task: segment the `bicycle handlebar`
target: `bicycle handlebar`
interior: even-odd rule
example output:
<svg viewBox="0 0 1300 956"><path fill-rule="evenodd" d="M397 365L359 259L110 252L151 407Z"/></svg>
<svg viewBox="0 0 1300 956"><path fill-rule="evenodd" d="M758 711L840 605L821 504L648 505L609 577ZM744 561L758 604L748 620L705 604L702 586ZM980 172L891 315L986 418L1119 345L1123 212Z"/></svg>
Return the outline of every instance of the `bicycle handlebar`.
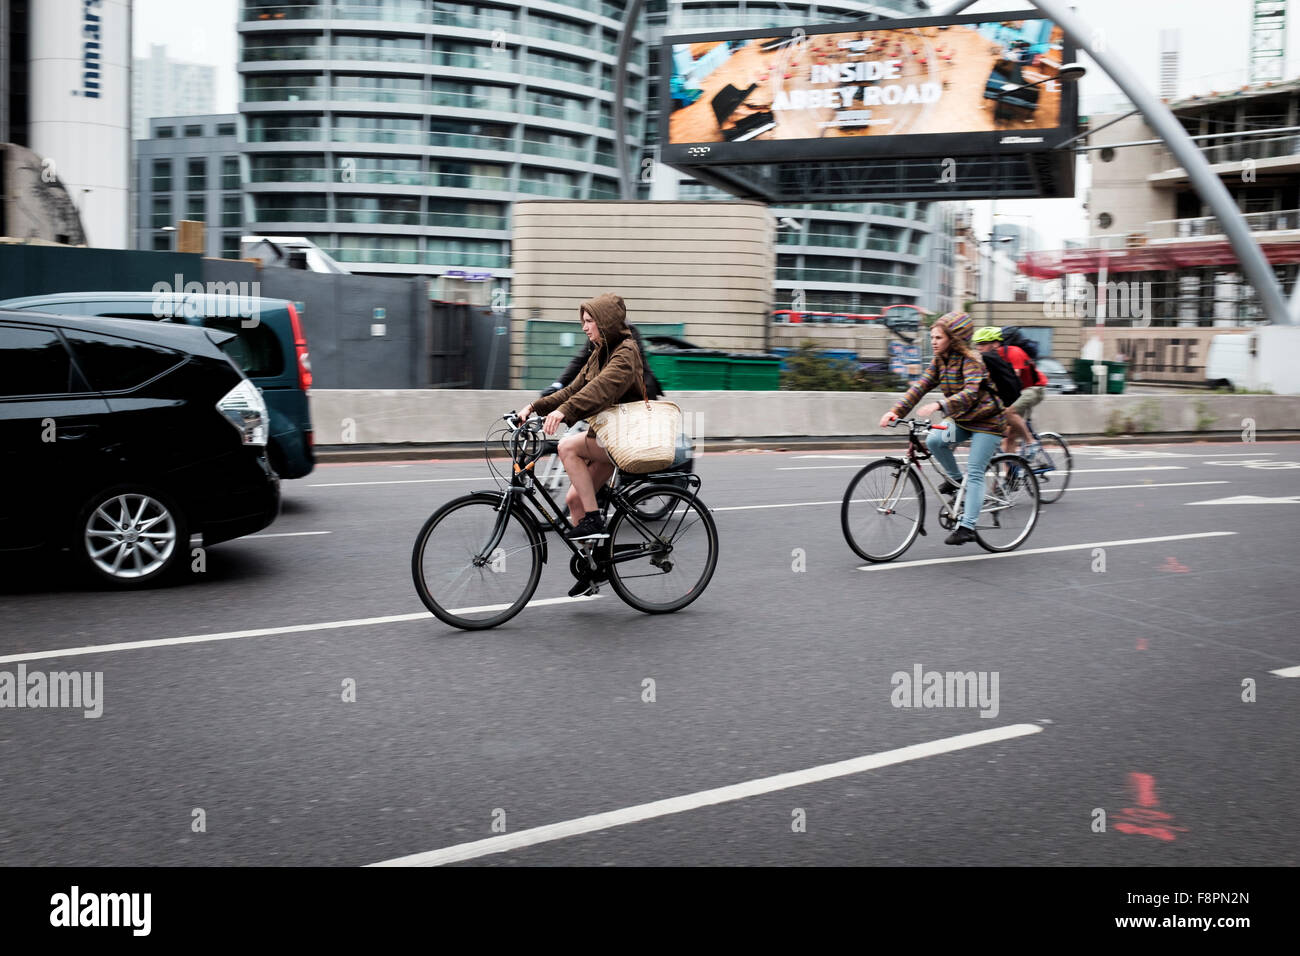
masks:
<svg viewBox="0 0 1300 956"><path fill-rule="evenodd" d="M897 418L886 427L895 427L898 425L903 424L915 430L926 429L941 430L947 430L948 424L936 424L926 420L916 419L905 419Z"/></svg>

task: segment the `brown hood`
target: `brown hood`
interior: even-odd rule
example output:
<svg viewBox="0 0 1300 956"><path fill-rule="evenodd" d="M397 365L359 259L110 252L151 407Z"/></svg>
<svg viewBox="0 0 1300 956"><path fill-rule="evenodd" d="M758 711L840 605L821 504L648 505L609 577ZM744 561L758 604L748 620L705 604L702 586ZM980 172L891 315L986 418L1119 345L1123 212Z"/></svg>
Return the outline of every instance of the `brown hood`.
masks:
<svg viewBox="0 0 1300 956"><path fill-rule="evenodd" d="M581 304L579 314L586 312L593 317L600 332L602 345L607 347L607 355L630 335L626 321L626 309L623 297L610 293L604 293Z"/></svg>

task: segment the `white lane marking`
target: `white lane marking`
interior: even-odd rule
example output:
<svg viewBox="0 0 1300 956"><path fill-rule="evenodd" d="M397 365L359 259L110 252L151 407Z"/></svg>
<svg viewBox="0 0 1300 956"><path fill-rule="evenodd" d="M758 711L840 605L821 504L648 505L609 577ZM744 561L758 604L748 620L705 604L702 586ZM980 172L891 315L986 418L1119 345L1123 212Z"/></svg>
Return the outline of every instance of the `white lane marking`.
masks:
<svg viewBox="0 0 1300 956"><path fill-rule="evenodd" d="M714 513L728 511L774 509L807 506L841 504L843 499L837 499L832 501L816 501L791 503L739 506L711 507L710 511Z"/></svg>
<svg viewBox="0 0 1300 956"><path fill-rule="evenodd" d="M1148 465L1144 466L1105 468L1071 469L1071 474L1125 472L1165 471L1170 470L1186 470L1188 466L1160 465Z"/></svg>
<svg viewBox="0 0 1300 956"><path fill-rule="evenodd" d="M1095 446L1072 446L1071 451L1077 454L1085 454L1108 458L1127 460L1151 458L1198 458L1205 459L1231 457L1247 457L1270 456L1278 454L1277 452L1246 452L1217 454L1205 453L1200 454L1150 451L1138 451L1130 452Z"/></svg>
<svg viewBox="0 0 1300 956"><path fill-rule="evenodd" d="M1070 493L1086 491L1132 489L1158 488L1221 484L1231 482L1219 481L1195 481L1191 482L1149 483L1109 486L1095 486L1075 487L1071 485L1068 489Z"/></svg>
<svg viewBox="0 0 1300 956"><path fill-rule="evenodd" d="M492 476L475 476L473 477L464 477L421 479L391 480L326 483L317 483L309 484L308 487L333 487L402 484L477 481L490 481Z"/></svg>
<svg viewBox="0 0 1300 956"><path fill-rule="evenodd" d="M1284 503L1293 504L1300 503L1300 496L1278 497L1265 497L1249 495L1242 495L1233 497L1185 503L1189 505L1214 505L1237 504L1273 504Z"/></svg>
<svg viewBox="0 0 1300 956"><path fill-rule="evenodd" d="M988 553L942 558L925 559L896 563L882 563L859 566L856 570L863 571L880 571L900 568L963 562L985 560L1098 548L1123 546L1234 535L1238 532L1226 531L1218 531L1146 538L1105 541L994 553Z"/></svg>
<svg viewBox="0 0 1300 956"><path fill-rule="evenodd" d="M1072 469L1071 474L1113 472L1132 472L1182 470L1186 470L1188 466L1162 465L1147 465L1141 466L1112 468ZM794 470L813 470L859 468L859 464L848 465L789 466L775 469L779 471Z"/></svg>
<svg viewBox="0 0 1300 956"><path fill-rule="evenodd" d="M1269 671L1276 676L1289 678L1300 677L1300 666L1295 666L1291 667L1285 668Z"/></svg>
<svg viewBox="0 0 1300 956"><path fill-rule="evenodd" d="M1044 729L1036 724L1018 724L965 734L842 761L592 815L379 862L371 866L434 866L458 862L701 808L857 774L915 760L1039 733Z"/></svg>
<svg viewBox="0 0 1300 956"><path fill-rule="evenodd" d="M169 646L298 633L422 620L436 621L431 612L417 613L248 630L86 646L0 656L0 663L6 663L76 656ZM573 598L565 597L531 600L525 608L599 600L599 594ZM471 608L454 609L452 613L465 613L504 608L509 605L493 605Z"/></svg>
<svg viewBox="0 0 1300 956"><path fill-rule="evenodd" d="M275 533L261 534L246 536L243 540L249 540L267 538L275 538L299 536L310 536L331 534L333 531L307 531L309 532Z"/></svg>
<svg viewBox="0 0 1300 956"><path fill-rule="evenodd" d="M1214 481L1129 484L1130 485L1069 487L1069 493L1086 491L1178 487L1196 485L1209 485L1229 483L1221 480ZM711 507L710 511L714 513L730 511L775 509L808 506L842 504L842 499L834 500L740 506ZM867 501L869 499L854 499L855 502Z"/></svg>

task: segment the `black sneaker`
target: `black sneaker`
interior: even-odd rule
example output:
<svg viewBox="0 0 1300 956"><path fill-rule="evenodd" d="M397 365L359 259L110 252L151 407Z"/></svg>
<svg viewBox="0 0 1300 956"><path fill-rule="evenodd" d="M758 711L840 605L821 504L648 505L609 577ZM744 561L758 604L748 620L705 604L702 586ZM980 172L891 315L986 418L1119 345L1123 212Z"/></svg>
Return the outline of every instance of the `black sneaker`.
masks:
<svg viewBox="0 0 1300 956"><path fill-rule="evenodd" d="M956 493L960 486L949 480L945 480L938 488L939 493L943 495L951 495Z"/></svg>
<svg viewBox="0 0 1300 956"><path fill-rule="evenodd" d="M603 519L598 512L589 512L568 534L569 539L575 541L606 537Z"/></svg>
<svg viewBox="0 0 1300 956"><path fill-rule="evenodd" d="M568 592L568 596L572 598L592 593L596 587L594 583L585 579L580 579L575 584Z"/></svg>
<svg viewBox="0 0 1300 956"><path fill-rule="evenodd" d="M974 530L965 526L959 526L945 539L945 543L949 545L960 545L976 540L976 535Z"/></svg>

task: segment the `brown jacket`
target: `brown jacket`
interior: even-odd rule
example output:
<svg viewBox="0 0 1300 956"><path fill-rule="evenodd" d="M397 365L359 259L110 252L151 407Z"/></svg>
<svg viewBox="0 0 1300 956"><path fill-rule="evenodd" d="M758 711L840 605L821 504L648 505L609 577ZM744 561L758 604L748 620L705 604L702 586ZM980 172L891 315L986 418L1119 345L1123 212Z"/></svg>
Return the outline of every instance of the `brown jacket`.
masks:
<svg viewBox="0 0 1300 956"><path fill-rule="evenodd" d="M593 416L617 404L640 400L643 396L643 359L626 323L625 305L621 297L607 293L583 303L580 307L580 314L585 311L595 319L600 332L601 344L594 349L587 362L568 386L533 403L533 410L541 416L559 408L567 426Z"/></svg>

